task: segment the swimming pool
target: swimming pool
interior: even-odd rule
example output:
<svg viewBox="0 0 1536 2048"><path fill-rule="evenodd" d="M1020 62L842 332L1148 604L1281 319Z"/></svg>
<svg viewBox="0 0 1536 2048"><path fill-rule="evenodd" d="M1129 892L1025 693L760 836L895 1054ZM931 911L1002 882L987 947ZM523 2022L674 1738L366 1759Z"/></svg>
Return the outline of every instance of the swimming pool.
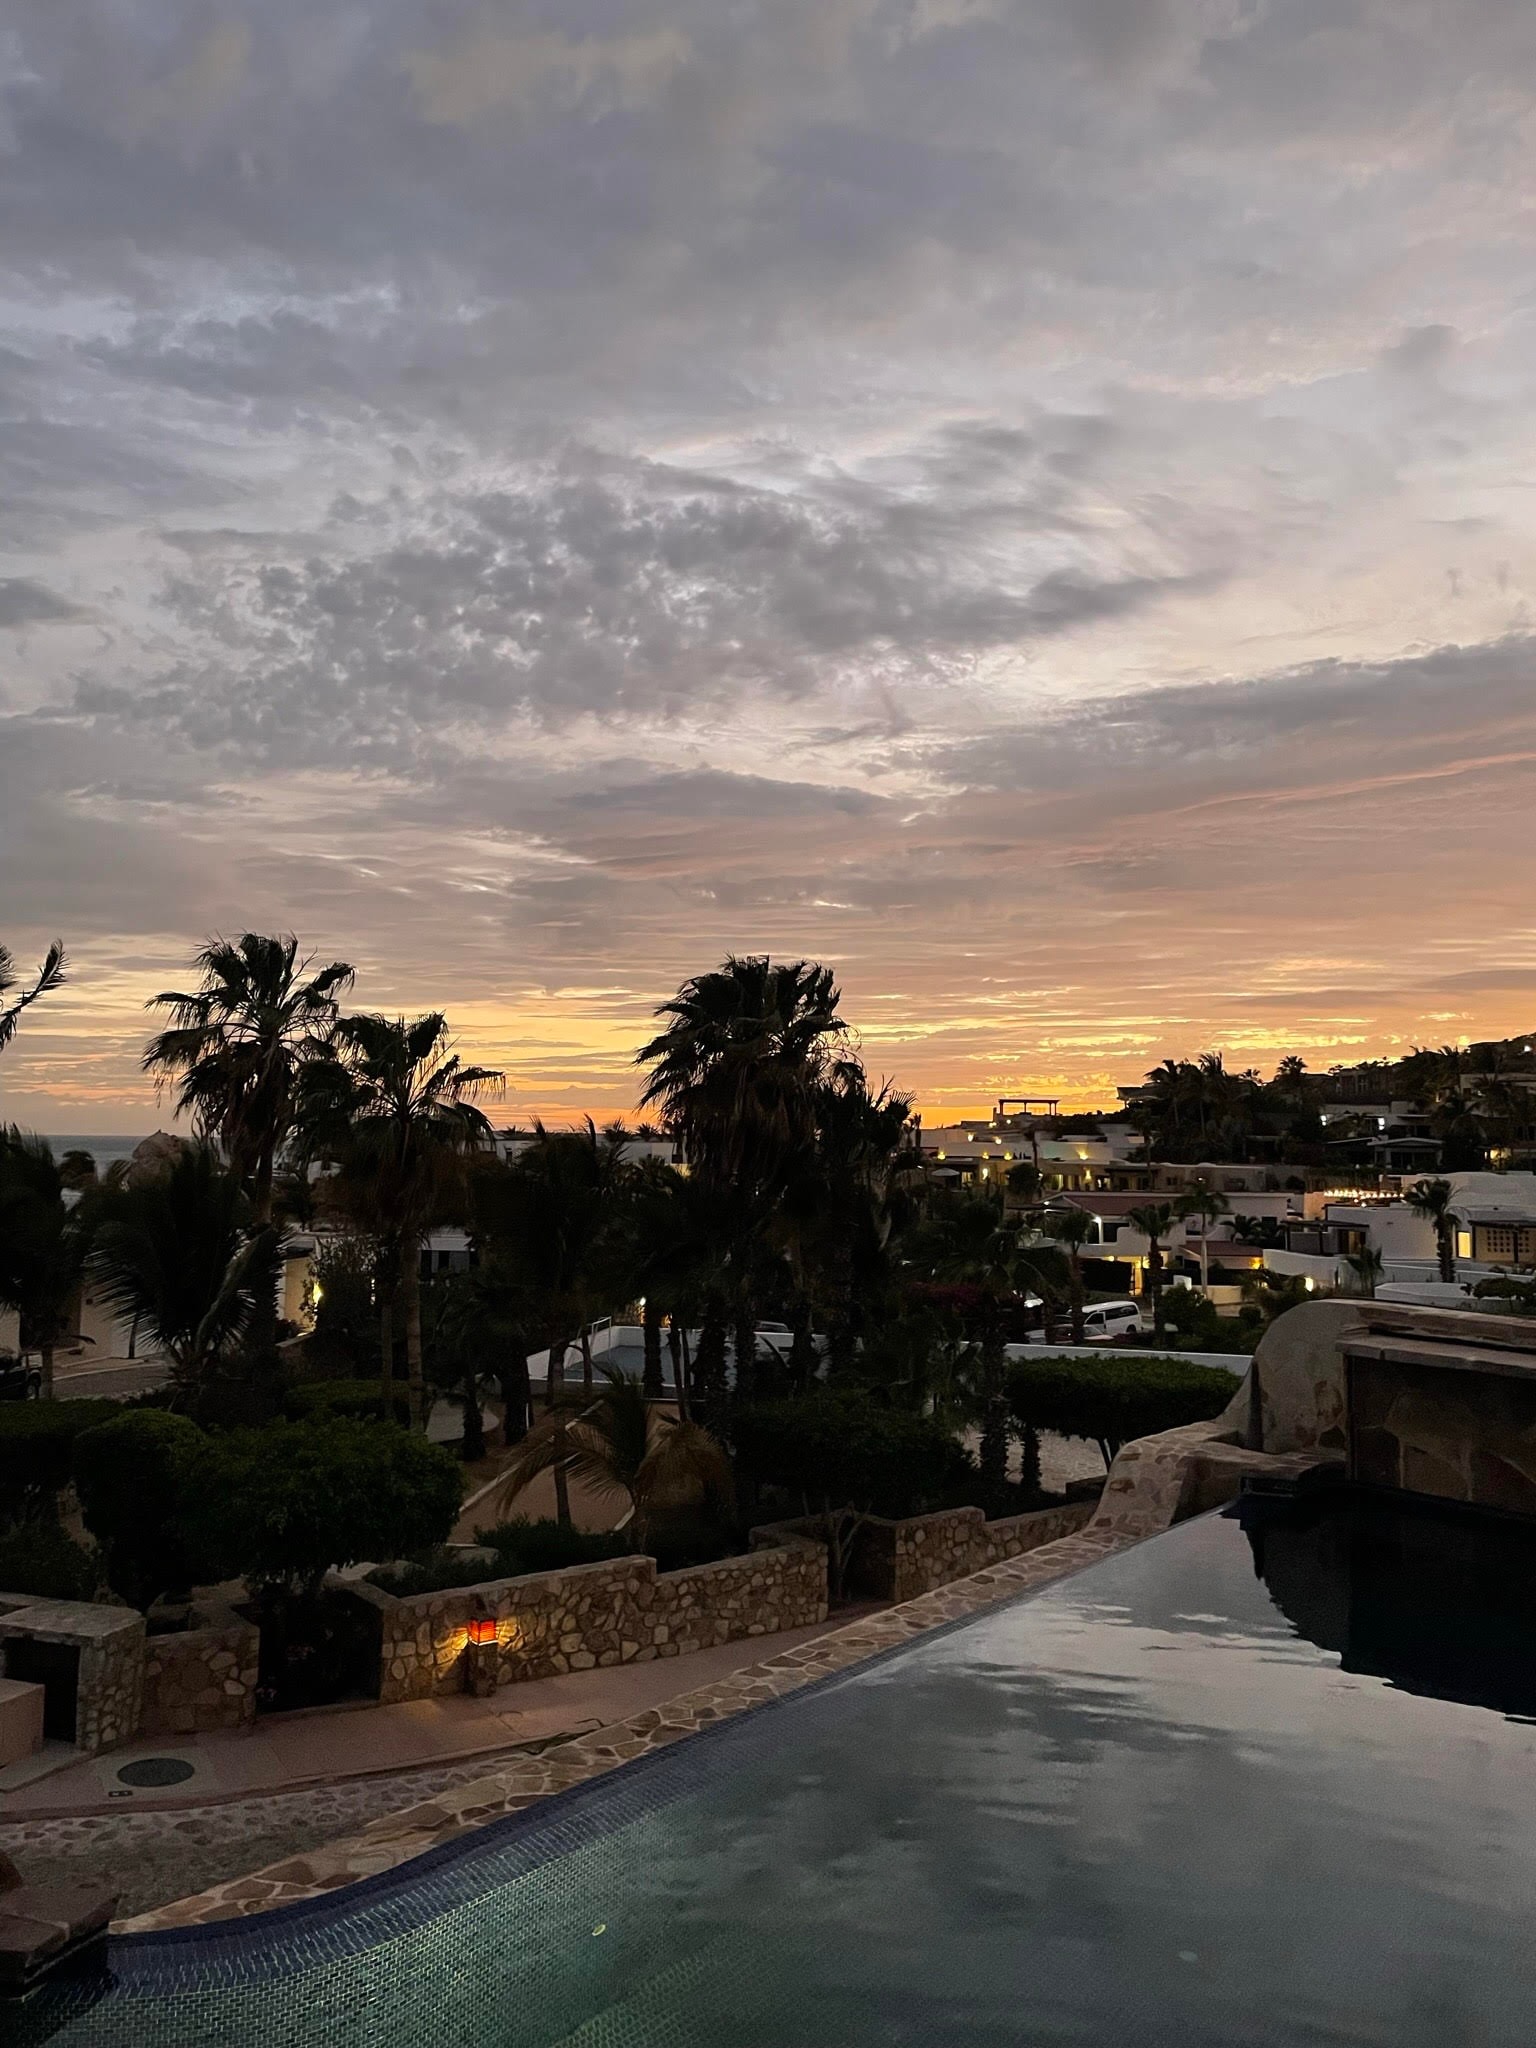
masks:
<svg viewBox="0 0 1536 2048"><path fill-rule="evenodd" d="M1512 1685L1531 1660L1531 1570L1530 1532L1481 1523L1474 1539L1433 1533L1470 1527L1438 1516L1404 1539L1418 1558L1451 1556L1430 1604L1451 1617L1461 1592L1502 1615L1492 1676L1480 1670L1482 1628L1428 1674L1401 1658L1420 1632L1378 1625L1395 1594L1398 1509L1320 1500L1212 1515L594 1782L344 1895L243 1923L119 1941L111 1986L51 1994L27 2013L24 2038L94 2048L655 2048L895 2048L895 2044L1212 2044L1525 2044L1532 2033L1524 1959L1536 1910L1536 1734Z"/></svg>

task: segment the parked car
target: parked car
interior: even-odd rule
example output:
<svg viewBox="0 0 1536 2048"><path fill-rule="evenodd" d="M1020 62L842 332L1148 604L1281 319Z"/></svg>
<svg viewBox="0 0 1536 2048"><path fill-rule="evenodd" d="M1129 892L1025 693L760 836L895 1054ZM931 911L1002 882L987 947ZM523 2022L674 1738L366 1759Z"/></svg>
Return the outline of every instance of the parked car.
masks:
<svg viewBox="0 0 1536 2048"><path fill-rule="evenodd" d="M2 1354L0 1358L0 1401L16 1401L39 1397L42 1384L41 1369L28 1364L25 1359L11 1354Z"/></svg>
<svg viewBox="0 0 1536 2048"><path fill-rule="evenodd" d="M1090 1343L1111 1341L1139 1333L1144 1326L1141 1310L1135 1301L1127 1299L1093 1303L1085 1307L1083 1315L1084 1340Z"/></svg>

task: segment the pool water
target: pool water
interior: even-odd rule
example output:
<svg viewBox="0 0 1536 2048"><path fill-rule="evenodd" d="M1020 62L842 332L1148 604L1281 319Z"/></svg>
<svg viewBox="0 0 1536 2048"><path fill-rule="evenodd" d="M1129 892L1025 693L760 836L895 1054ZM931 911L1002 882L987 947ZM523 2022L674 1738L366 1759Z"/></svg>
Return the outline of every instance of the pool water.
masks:
<svg viewBox="0 0 1536 2048"><path fill-rule="evenodd" d="M626 1769L335 1900L229 1926L119 1942L111 1981L32 2003L26 2037L94 2048L364 2048L895 2048L895 2044L1105 2044L1501 2048L1532 2039L1529 1938L1536 1921L1536 1734L1520 1677L1536 1665L1532 1538L1516 1526L1416 1516L1345 1497L1214 1514ZM1431 1582L1423 1629L1403 1628L1403 1555ZM1451 1631L1426 1665L1419 1636ZM1463 1627L1465 1603L1480 1607L1487 1626Z"/></svg>

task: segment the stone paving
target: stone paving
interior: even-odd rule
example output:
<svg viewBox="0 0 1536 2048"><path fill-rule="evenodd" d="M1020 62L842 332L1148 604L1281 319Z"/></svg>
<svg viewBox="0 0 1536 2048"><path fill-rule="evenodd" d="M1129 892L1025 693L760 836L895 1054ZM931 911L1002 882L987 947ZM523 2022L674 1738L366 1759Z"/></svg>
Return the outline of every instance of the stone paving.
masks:
<svg viewBox="0 0 1536 2048"><path fill-rule="evenodd" d="M753 1707L780 1697L951 1620L959 1619L1088 1565L1137 1538L1110 1531L1085 1531L793 1648L629 1719L530 1756L525 1755L388 1815L339 1840L118 1923L120 1931L144 1931L245 1916L325 1893L398 1865L440 1844Z"/></svg>
<svg viewBox="0 0 1536 2048"><path fill-rule="evenodd" d="M11 1855L30 1882L46 1885L109 1880L120 1895L119 1914L143 1913L194 1890L203 1890L263 1864L313 1850L412 1803L437 1796L486 1774L486 1758L482 1756L446 1765L180 1809L153 1808L19 1821L0 1826L0 1852Z"/></svg>

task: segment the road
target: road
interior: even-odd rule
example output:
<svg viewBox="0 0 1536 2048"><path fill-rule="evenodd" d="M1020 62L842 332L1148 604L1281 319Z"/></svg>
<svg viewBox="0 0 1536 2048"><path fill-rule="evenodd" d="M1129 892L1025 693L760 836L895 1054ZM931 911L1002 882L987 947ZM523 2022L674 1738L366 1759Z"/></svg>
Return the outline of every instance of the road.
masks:
<svg viewBox="0 0 1536 2048"><path fill-rule="evenodd" d="M168 1377L168 1368L162 1360L138 1361L119 1360L99 1365L55 1370L55 1395L59 1399L112 1397L138 1393L163 1385Z"/></svg>

